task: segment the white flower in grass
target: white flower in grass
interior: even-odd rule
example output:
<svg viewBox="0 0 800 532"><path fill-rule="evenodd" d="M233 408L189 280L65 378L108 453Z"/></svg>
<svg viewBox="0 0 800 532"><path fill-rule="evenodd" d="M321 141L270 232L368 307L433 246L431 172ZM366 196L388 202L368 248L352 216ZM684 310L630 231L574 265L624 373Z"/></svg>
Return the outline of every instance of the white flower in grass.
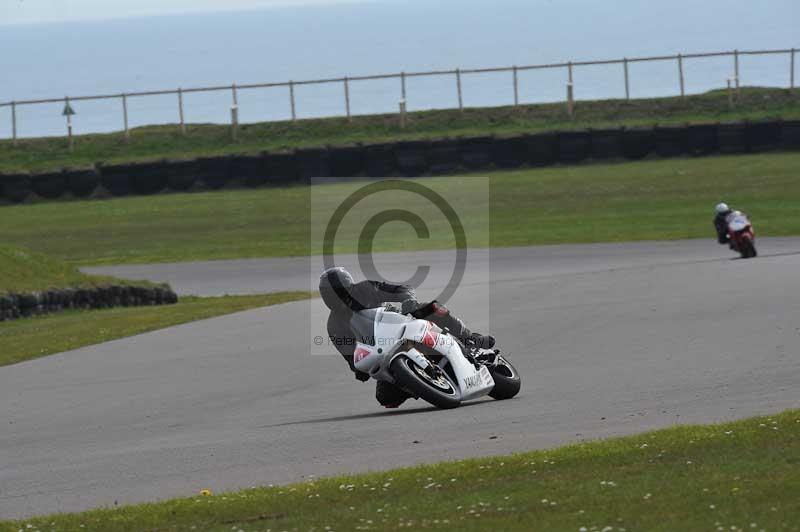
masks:
<svg viewBox="0 0 800 532"><path fill-rule="evenodd" d="M714 509L717 507L713 504L712 504L708 506L710 507L709 508L713 510Z"/></svg>
<svg viewBox="0 0 800 532"><path fill-rule="evenodd" d="M543 499L542 498L541 503L546 504L549 502L548 499Z"/></svg>

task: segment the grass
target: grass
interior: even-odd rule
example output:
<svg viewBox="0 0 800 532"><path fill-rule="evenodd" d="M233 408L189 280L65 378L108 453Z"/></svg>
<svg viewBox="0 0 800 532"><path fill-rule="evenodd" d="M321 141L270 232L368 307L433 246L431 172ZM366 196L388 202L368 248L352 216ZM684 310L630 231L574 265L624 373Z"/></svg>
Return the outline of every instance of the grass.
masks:
<svg viewBox="0 0 800 532"><path fill-rule="evenodd" d="M800 411L793 411L721 425L676 427L635 436L488 459L466 460L365 475L324 479L290 486L254 489L223 495L200 495L201 485L193 497L157 503L0 523L0 530L105 531L177 531L360 530L384 531L399 530L605 531L744 530L797 530L800 522Z"/></svg>
<svg viewBox="0 0 800 532"><path fill-rule="evenodd" d="M112 284L123 285L153 285L147 281L134 282L109 277L88 275L81 273L74 266L32 251L0 244L0 294L7 293L24 293L38 291L44 291L54 288L88 288Z"/></svg>
<svg viewBox="0 0 800 532"><path fill-rule="evenodd" d="M800 235L800 153L777 154L676 159L492 172L488 181L469 177L426 178L417 181L439 192L459 209L472 245L513 246L564 243L698 238L712 238L713 205L723 200L750 213L759 235ZM320 251L310 243L311 228L318 230L322 219L363 183L341 184L121 198L104 201L54 202L0 208L0 225L6 240L79 265L160 262L259 257L301 256ZM376 251L449 248L453 245L450 227L427 210L434 208L416 205L411 210L422 213L432 232L429 239L418 239L408 226L397 225L394 231L382 230L376 242ZM355 217L337 243L337 252L354 251L362 220ZM376 209L398 205L377 195L370 206Z"/></svg>
<svg viewBox="0 0 800 532"><path fill-rule="evenodd" d="M213 297L208 298L184 297L175 305L152 307L133 307L86 311L69 311L58 314L0 323L0 367L36 358L190 322L256 308L306 299L313 296L306 292L288 292L265 295Z"/></svg>
<svg viewBox="0 0 800 532"><path fill-rule="evenodd" d="M190 125L186 136L181 135L176 125L142 127L131 131L131 140L126 145L120 133L84 135L76 138L74 152L70 153L64 138L40 138L19 140L17 147L7 140L0 142L0 173L27 170L45 170L63 167L87 167L99 162L124 162L170 158L187 158L219 154L246 153L333 144L337 145L360 142L379 142L403 139L424 139L459 136L502 135L526 132L594 127L608 127L766 119L771 118L800 118L800 94L783 89L743 88L735 110L730 110L726 91L715 91L693 96L630 100L581 101L577 105L576 117L569 119L563 103L487 108L472 108L463 110L440 110L411 113L406 130L400 129L398 115L375 115L354 117L351 124L344 118L332 118L250 124L241 126L238 142L232 142L229 127L222 125Z"/></svg>

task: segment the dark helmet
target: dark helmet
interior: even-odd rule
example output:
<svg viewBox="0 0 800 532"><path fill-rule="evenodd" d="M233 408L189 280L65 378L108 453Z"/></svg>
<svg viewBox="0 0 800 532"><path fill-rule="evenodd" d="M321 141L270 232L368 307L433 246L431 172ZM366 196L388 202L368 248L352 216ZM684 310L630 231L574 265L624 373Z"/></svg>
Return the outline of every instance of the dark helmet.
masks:
<svg viewBox="0 0 800 532"><path fill-rule="evenodd" d="M326 270L320 275L319 290L320 294L324 302L331 311L349 308L350 300L350 292L354 282L352 275L345 269L341 267L334 267Z"/></svg>

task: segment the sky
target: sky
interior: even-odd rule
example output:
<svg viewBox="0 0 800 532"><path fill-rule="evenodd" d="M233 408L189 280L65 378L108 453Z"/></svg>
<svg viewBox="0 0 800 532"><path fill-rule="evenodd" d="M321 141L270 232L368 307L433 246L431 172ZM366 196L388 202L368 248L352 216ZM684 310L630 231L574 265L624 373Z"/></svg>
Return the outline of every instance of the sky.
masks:
<svg viewBox="0 0 800 532"><path fill-rule="evenodd" d="M24 24L119 18L181 13L242 10L284 6L332 4L366 0L0 0L0 25L9 24Z"/></svg>

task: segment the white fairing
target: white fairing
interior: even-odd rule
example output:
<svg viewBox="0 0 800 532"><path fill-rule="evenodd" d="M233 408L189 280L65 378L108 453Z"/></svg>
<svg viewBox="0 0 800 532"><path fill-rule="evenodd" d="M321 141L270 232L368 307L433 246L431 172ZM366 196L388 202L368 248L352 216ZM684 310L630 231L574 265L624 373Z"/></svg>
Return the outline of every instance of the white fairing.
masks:
<svg viewBox="0 0 800 532"><path fill-rule="evenodd" d="M486 395L493 389L495 383L488 369L482 365L478 371L473 364L465 358L457 340L426 320L419 320L380 308L376 315L374 326L375 345L357 344L354 353L354 364L358 370L368 373L377 380L395 382L389 370L391 363L398 356L407 356L423 369L431 363L413 344L423 344L443 355L439 366L446 370L448 365L452 368L452 377L460 391L462 401L473 399Z"/></svg>
<svg viewBox="0 0 800 532"><path fill-rule="evenodd" d="M735 211L728 216L726 220L728 224L729 231L734 232L738 232L743 230L747 228L750 224L749 220L746 215L738 211Z"/></svg>

